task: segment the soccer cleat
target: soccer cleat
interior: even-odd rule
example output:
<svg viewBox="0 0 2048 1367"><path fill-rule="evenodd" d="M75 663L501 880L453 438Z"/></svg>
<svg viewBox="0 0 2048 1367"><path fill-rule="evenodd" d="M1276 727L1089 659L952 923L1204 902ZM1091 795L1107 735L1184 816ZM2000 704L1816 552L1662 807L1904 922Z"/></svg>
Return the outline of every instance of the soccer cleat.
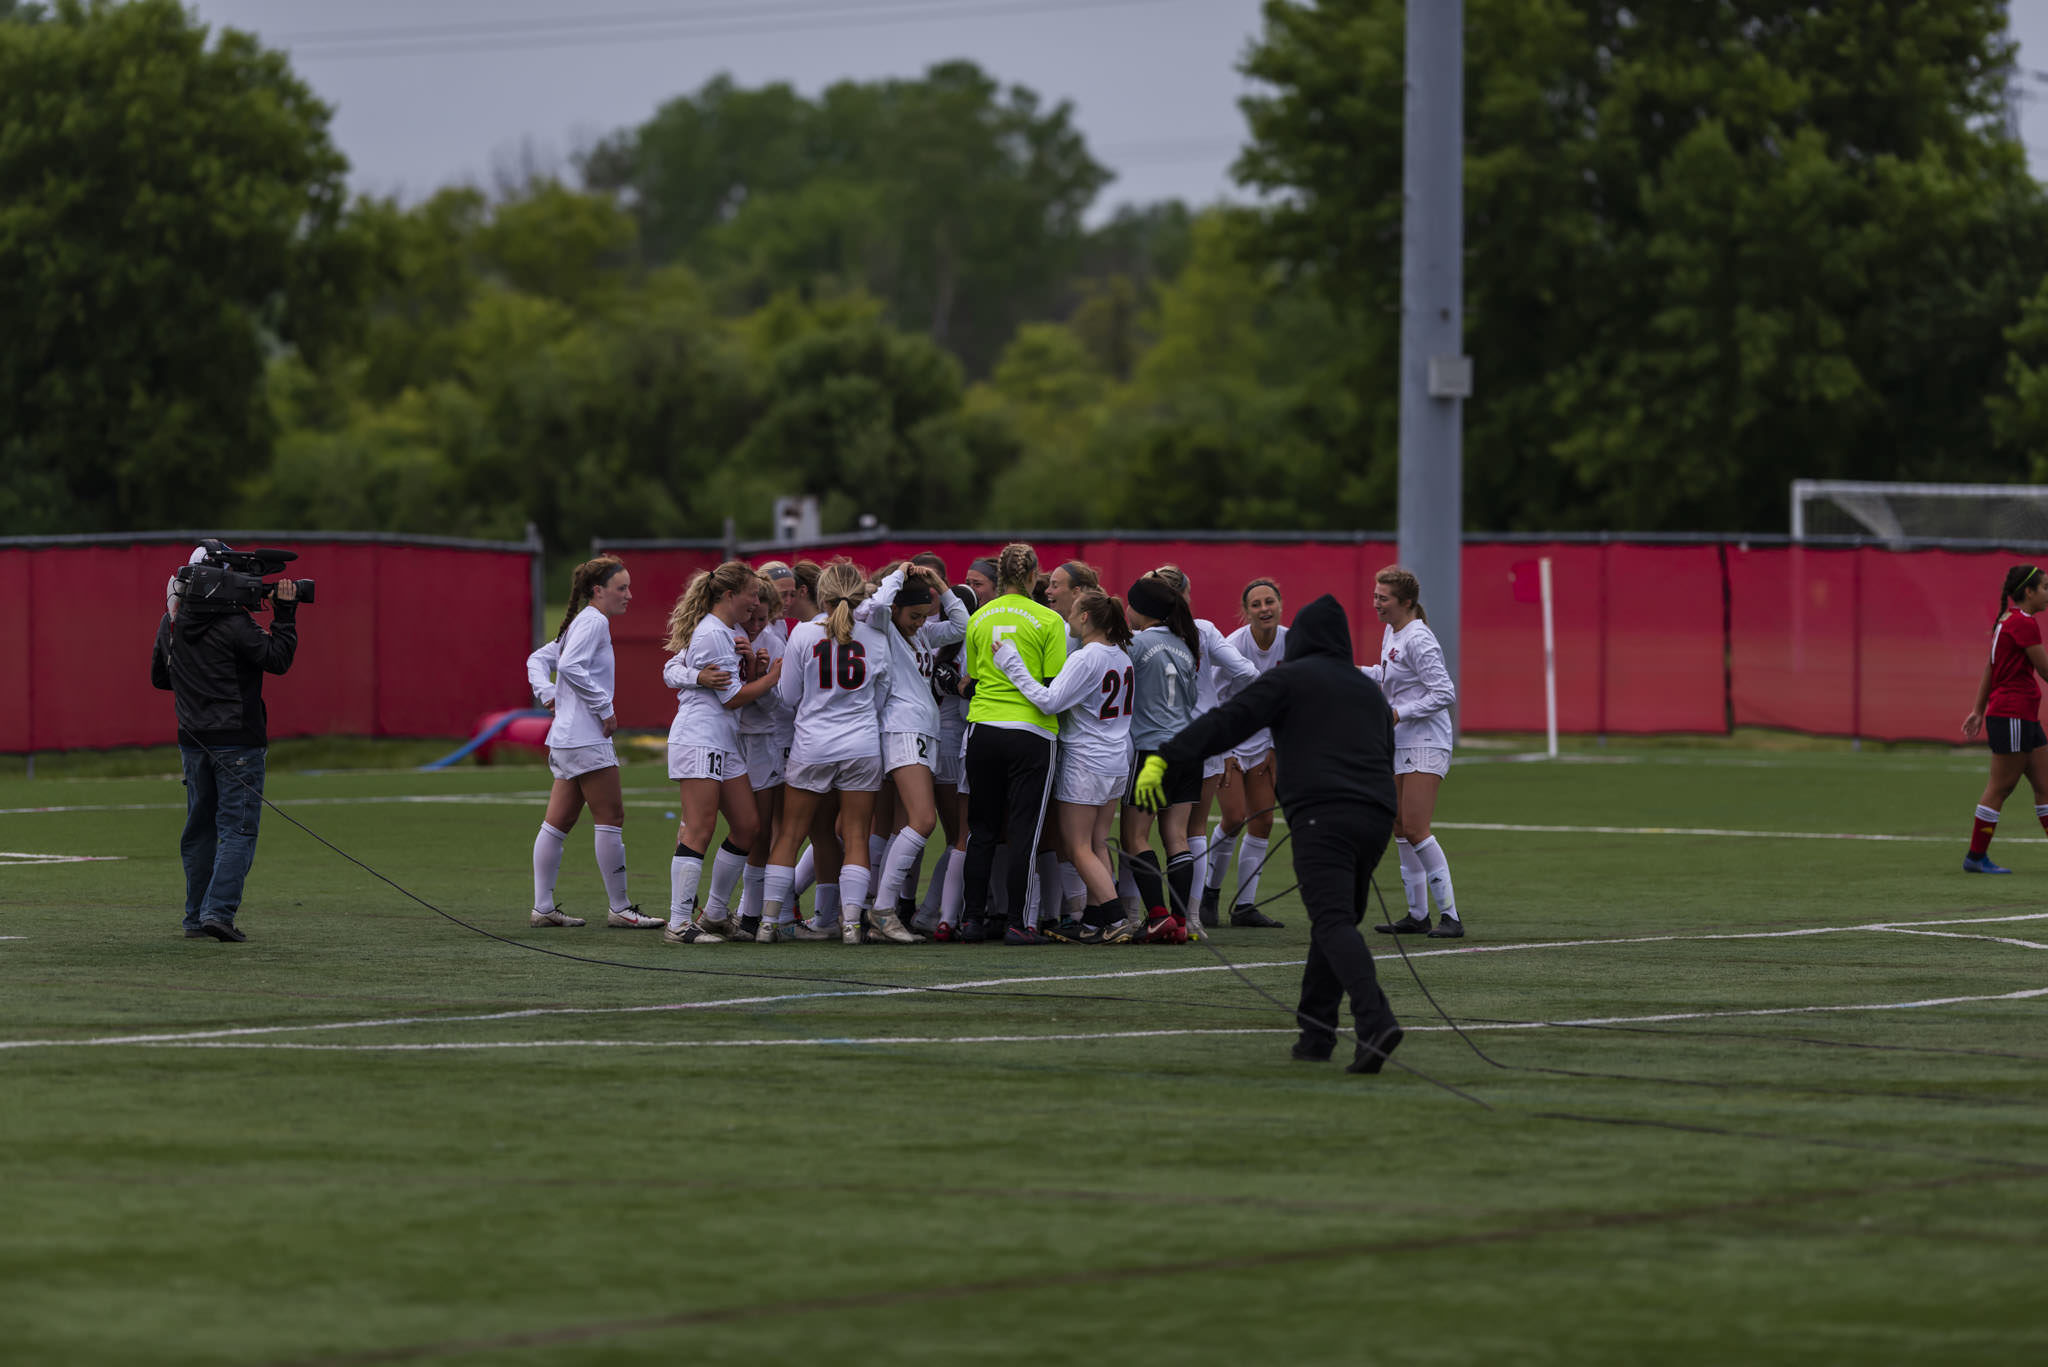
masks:
<svg viewBox="0 0 2048 1367"><path fill-rule="evenodd" d="M982 943L987 938L985 924L981 918L965 918L959 923L957 939L963 943Z"/></svg>
<svg viewBox="0 0 2048 1367"><path fill-rule="evenodd" d="M1099 944L1126 944L1141 942L1143 926L1135 919L1127 916L1102 928Z"/></svg>
<svg viewBox="0 0 2048 1367"><path fill-rule="evenodd" d="M934 941L942 943L958 943L960 939L958 928L954 925L941 920L936 926L933 932Z"/></svg>
<svg viewBox="0 0 2048 1367"><path fill-rule="evenodd" d="M1418 918L1410 913L1397 921L1387 924L1375 925L1376 932L1384 934L1428 934L1431 928L1431 923L1427 917Z"/></svg>
<svg viewBox="0 0 2048 1367"><path fill-rule="evenodd" d="M1345 1067L1348 1074L1378 1074L1392 1053L1402 1041L1405 1032L1397 1025L1392 1025L1367 1038L1360 1039L1352 1062Z"/></svg>
<svg viewBox="0 0 2048 1367"><path fill-rule="evenodd" d="M238 943L247 941L248 936L230 923L214 920L208 920L201 923L201 932L217 941L227 943Z"/></svg>
<svg viewBox="0 0 2048 1367"><path fill-rule="evenodd" d="M1992 874L2009 874L2011 870L1997 865L1990 860L1987 854L1981 855L1966 855L1962 865L1963 871L1967 873Z"/></svg>
<svg viewBox="0 0 2048 1367"><path fill-rule="evenodd" d="M1438 918L1438 924L1428 932L1429 938L1463 938L1465 932L1460 918L1450 915L1443 915Z"/></svg>
<svg viewBox="0 0 2048 1367"><path fill-rule="evenodd" d="M759 922L750 934L746 929L743 919L739 936L743 940L751 939L756 944L775 944L788 937L784 929L772 921L763 921L758 918L749 918Z"/></svg>
<svg viewBox="0 0 2048 1367"><path fill-rule="evenodd" d="M938 932L943 922L940 914L936 909L930 912L919 911L907 922L914 933L927 937L938 938Z"/></svg>
<svg viewBox="0 0 2048 1367"><path fill-rule="evenodd" d="M1267 916L1254 905L1246 904L1234 908L1230 916L1231 927L1246 928L1284 928L1284 923Z"/></svg>
<svg viewBox="0 0 2048 1367"><path fill-rule="evenodd" d="M1208 939L1208 932L1199 923L1199 912L1193 920L1185 917L1180 918L1186 931L1187 941L1191 943Z"/></svg>
<svg viewBox="0 0 2048 1367"><path fill-rule="evenodd" d="M863 936L862 921L862 914L857 908L842 908L841 941L847 945L860 945L866 942Z"/></svg>
<svg viewBox="0 0 2048 1367"><path fill-rule="evenodd" d="M775 929L782 938L805 942L823 942L839 938L841 931L839 926L822 927L800 918L793 921L776 923ZM764 928L769 924L764 919Z"/></svg>
<svg viewBox="0 0 2048 1367"><path fill-rule="evenodd" d="M1199 913L1200 924L1205 927L1217 927L1220 922L1220 889L1210 888L1205 890L1200 900Z"/></svg>
<svg viewBox="0 0 2048 1367"><path fill-rule="evenodd" d="M1001 942L1007 946L1039 946L1054 943L1052 939L1042 934L1034 927L1026 925L1011 924L1006 929Z"/></svg>
<svg viewBox="0 0 2048 1367"><path fill-rule="evenodd" d="M581 927L585 925L584 919L569 915L558 906L547 911L533 910L530 923L532 927Z"/></svg>
<svg viewBox="0 0 2048 1367"><path fill-rule="evenodd" d="M1148 919L1143 932L1144 942L1158 944L1186 944L1189 937L1185 921L1178 916L1160 910Z"/></svg>
<svg viewBox="0 0 2048 1367"><path fill-rule="evenodd" d="M741 938L756 938L763 923L761 916L756 915L739 917L738 924Z"/></svg>
<svg viewBox="0 0 2048 1367"><path fill-rule="evenodd" d="M699 928L716 936L722 941L734 941L746 938L745 932L736 929L733 919L729 917L707 918L700 915L694 919Z"/></svg>
<svg viewBox="0 0 2048 1367"><path fill-rule="evenodd" d="M875 911L870 913L869 943L918 944L918 937L903 924L898 914L887 911Z"/></svg>
<svg viewBox="0 0 2048 1367"><path fill-rule="evenodd" d="M715 944L724 942L722 937L711 932L701 925L693 921L679 927L664 925L663 938L665 943L686 945L699 944Z"/></svg>
<svg viewBox="0 0 2048 1367"><path fill-rule="evenodd" d="M641 914L637 903L623 909L608 911L606 925L611 928L646 929L663 927L666 923L665 918Z"/></svg>
<svg viewBox="0 0 2048 1367"><path fill-rule="evenodd" d="M1042 932L1046 937L1060 943L1075 944L1089 944L1099 942L1099 935L1090 935L1095 929L1079 918L1067 917L1046 928Z"/></svg>

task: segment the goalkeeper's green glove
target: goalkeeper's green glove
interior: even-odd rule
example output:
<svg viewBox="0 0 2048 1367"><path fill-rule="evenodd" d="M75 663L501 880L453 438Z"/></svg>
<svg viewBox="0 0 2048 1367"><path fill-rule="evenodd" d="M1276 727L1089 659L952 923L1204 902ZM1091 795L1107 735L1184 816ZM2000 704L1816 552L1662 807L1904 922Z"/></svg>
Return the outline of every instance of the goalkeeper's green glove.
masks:
<svg viewBox="0 0 2048 1367"><path fill-rule="evenodd" d="M1167 804L1164 789L1164 781L1168 767L1167 762L1157 754L1146 759L1139 773L1134 789L1134 798L1138 806L1153 812L1161 811Z"/></svg>

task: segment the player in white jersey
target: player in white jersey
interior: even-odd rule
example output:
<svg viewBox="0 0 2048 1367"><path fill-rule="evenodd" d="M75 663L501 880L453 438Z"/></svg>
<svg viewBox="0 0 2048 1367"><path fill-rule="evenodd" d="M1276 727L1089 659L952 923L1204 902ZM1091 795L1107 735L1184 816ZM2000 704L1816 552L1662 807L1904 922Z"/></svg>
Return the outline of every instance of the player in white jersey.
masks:
<svg viewBox="0 0 2048 1367"><path fill-rule="evenodd" d="M1038 878L1040 889L1040 924L1051 938L1069 942L1086 937L1082 913L1090 903L1085 881L1068 853L1055 824L1049 821L1038 860ZM1077 560L1062 562L1042 577L1044 603L1066 620L1071 620L1073 607L1083 593L1102 590L1099 570ZM1080 639L1070 627L1066 643L1070 654L1079 648Z"/></svg>
<svg viewBox="0 0 2048 1367"><path fill-rule="evenodd" d="M739 935L750 940L757 935L769 852L781 811L786 750L785 734L792 721L773 687L739 712L738 724L741 753L747 764L749 783L755 795L757 833L748 853L737 930ZM753 607L740 625L750 647L756 673L779 664L787 642L787 628L782 619L786 585L794 584L794 575L786 565L773 561L757 569L759 592Z"/></svg>
<svg viewBox="0 0 2048 1367"><path fill-rule="evenodd" d="M1193 902L1202 910L1199 917L1190 916L1189 927L1192 936L1218 923L1216 894L1211 887L1211 860L1210 816L1227 771L1227 755L1220 754L1204 759L1202 790L1190 817L1188 841L1194 860ZM1196 617L1195 624L1202 650L1193 718L1198 718L1217 707L1224 689L1246 685L1258 677L1255 667L1237 651L1210 619ZM1153 571L1191 601L1191 580L1180 567L1168 564ZM1119 888L1130 914L1140 912L1135 882L1127 871L1120 875ZM1228 866L1228 854L1221 857L1224 867L1216 871L1215 882L1219 883ZM1219 840L1216 845L1227 851L1230 847Z"/></svg>
<svg viewBox="0 0 2048 1367"><path fill-rule="evenodd" d="M778 686L782 699L795 713L795 735L785 780L785 824L777 836L766 879L761 939L773 938L782 903L792 894L798 843L824 800L836 794L839 806L837 828L846 833L839 872L842 936L846 944L859 944L870 879L868 851L862 837L871 827L876 792L882 784L881 721L890 686L889 643L876 626L856 621L855 610L866 591L866 580L850 562L841 559L824 568L817 591L825 620L803 623L791 633ZM877 907L872 916L875 939L912 944L916 937L899 921L893 909Z"/></svg>
<svg viewBox="0 0 2048 1367"><path fill-rule="evenodd" d="M1391 565L1376 574L1373 603L1384 626L1379 663L1362 668L1379 685L1395 715L1396 844L1408 910L1402 919L1375 927L1382 933L1426 933L1433 938L1461 938L1464 934L1446 858L1430 828L1441 783L1448 772L1454 737L1449 709L1457 697L1439 643L1428 626L1419 598L1419 583L1413 572ZM1428 905L1433 897L1440 918L1432 929Z"/></svg>
<svg viewBox="0 0 2048 1367"><path fill-rule="evenodd" d="M1049 685L1034 680L1013 646L1006 641L997 647L995 660L1019 691L1043 712L1060 714L1061 724L1054 787L1054 813L1062 852L1082 879L1085 901L1080 917L1061 921L1049 934L1071 943L1099 944L1122 913L1108 859L1107 841L1130 772L1134 677L1132 660L1125 650L1133 635L1121 601L1092 588L1073 595L1067 620L1079 643Z"/></svg>
<svg viewBox="0 0 2048 1367"><path fill-rule="evenodd" d="M775 686L779 672L771 667L750 681L752 651L743 663L737 646L736 623L757 605L759 586L754 570L734 560L694 576L670 613L666 646L674 653L664 670L664 683L678 691L678 707L668 735L669 776L678 783L682 825L671 865L671 899L664 939L675 944L720 943L730 934L729 903L756 836L758 818L745 760L740 751L737 713ZM729 832L713 867L711 905L700 923L696 904L704 855L722 813ZM728 684L714 691L693 685L698 672L716 669L728 677Z"/></svg>
<svg viewBox="0 0 2048 1367"><path fill-rule="evenodd" d="M609 905L608 924L637 927L659 919L643 917L628 897L623 831L624 807L617 759L611 738L617 726L614 707L615 667L609 621L627 610L632 594L630 574L617 558L600 557L580 565L574 573L569 605L556 640L554 718L547 736L550 769L554 779L545 816L533 848L534 897L531 926L578 927L586 923L555 905L554 894L566 838L584 807L589 806L595 822L594 846Z"/></svg>
<svg viewBox="0 0 2048 1367"><path fill-rule="evenodd" d="M1219 896L1230 843L1243 836L1237 853L1238 886L1229 921L1234 927L1277 928L1283 925L1257 909L1257 891L1270 840L1277 803L1271 732L1263 729L1231 752L1220 794L1223 816L1221 860L1211 854L1212 888ZM1283 662L1287 628L1280 623L1282 600L1278 584L1271 578L1253 579L1241 592L1241 614L1245 623L1229 637L1229 642L1261 675ZM1237 683L1224 688L1221 700L1227 701L1249 684Z"/></svg>
<svg viewBox="0 0 2048 1367"><path fill-rule="evenodd" d="M884 578L873 597L856 614L867 623L880 626L888 646L889 692L882 719L883 765L903 824L890 834L872 900L877 908L893 909L906 924L915 917L915 900L904 896L905 886L913 886L927 843L939 823L934 773L939 749L940 706L930 683L935 652L965 639L969 613L939 573L925 565L906 562Z"/></svg>
<svg viewBox="0 0 2048 1367"><path fill-rule="evenodd" d="M946 832L946 845L933 872L927 897L913 925L914 931L942 940L953 940L964 903L965 850L969 833L966 812L964 753L967 741L969 704L965 691L964 643L946 646L934 654L932 684L939 705L940 725L937 761L933 768L936 800ZM981 603L974 589L964 583L953 586L953 592L971 616Z"/></svg>

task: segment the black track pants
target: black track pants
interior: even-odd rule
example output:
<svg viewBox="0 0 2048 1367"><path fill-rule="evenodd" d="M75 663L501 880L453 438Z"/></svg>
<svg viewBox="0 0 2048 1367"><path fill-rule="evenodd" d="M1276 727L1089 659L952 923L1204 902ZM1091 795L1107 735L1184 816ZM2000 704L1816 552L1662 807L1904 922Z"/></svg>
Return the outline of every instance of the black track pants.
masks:
<svg viewBox="0 0 2048 1367"><path fill-rule="evenodd" d="M1295 871L1311 922L1311 942L1303 975L1298 1010L1304 1041L1330 1047L1340 1026L1341 999L1348 994L1356 1027L1367 1038L1396 1022L1390 1004L1378 983L1372 955L1358 929L1368 902L1372 872L1383 855L1392 831L1392 815L1365 805L1331 804L1306 807L1288 813Z"/></svg>
<svg viewBox="0 0 2048 1367"><path fill-rule="evenodd" d="M969 834L964 872L964 918L979 919L985 917L996 847L1007 838L1010 854L1006 872L1010 923L1024 925L1028 889L1053 779L1054 738L1039 729L1017 730L978 725L970 733L964 760L969 787Z"/></svg>

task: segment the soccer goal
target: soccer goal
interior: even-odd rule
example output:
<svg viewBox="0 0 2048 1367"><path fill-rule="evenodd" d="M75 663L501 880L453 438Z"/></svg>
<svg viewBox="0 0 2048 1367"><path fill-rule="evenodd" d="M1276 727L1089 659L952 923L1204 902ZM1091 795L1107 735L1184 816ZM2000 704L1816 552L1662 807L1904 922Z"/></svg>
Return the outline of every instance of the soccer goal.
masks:
<svg viewBox="0 0 2048 1367"><path fill-rule="evenodd" d="M2048 543L2048 485L1919 483L1870 481L1795 480L1791 485L1791 536L1795 542L1817 537L1844 536L1872 537L1891 543L1949 540L1992 542L2010 545Z"/></svg>

